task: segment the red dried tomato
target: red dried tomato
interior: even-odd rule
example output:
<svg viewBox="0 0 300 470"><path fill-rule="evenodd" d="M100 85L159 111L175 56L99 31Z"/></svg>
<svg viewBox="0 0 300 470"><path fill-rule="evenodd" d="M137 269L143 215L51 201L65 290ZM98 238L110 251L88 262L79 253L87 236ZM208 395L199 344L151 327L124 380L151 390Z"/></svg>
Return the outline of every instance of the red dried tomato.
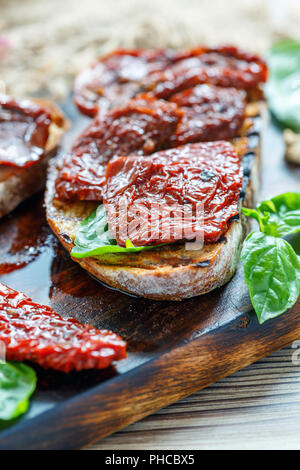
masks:
<svg viewBox="0 0 300 470"><path fill-rule="evenodd" d="M56 190L58 198L64 200L101 200L104 181L105 167L109 160L116 156L135 154L146 155L167 147L181 117L182 113L175 103L170 103L158 100L148 95L140 95L136 98L129 101L122 107L113 109L103 117L95 118L89 126L77 140L73 146L71 155L67 155L64 159L56 183Z"/></svg>
<svg viewBox="0 0 300 470"><path fill-rule="evenodd" d="M128 237L135 246L151 245L174 242L187 238L183 234L190 233L189 240L203 231L204 242L214 242L226 231L228 220L238 214L238 202L242 184L242 173L239 158L231 144L225 141L191 144L159 152L147 157L121 157L109 163L106 172L106 182L103 198L107 210L109 227L119 245L124 246ZM197 203L203 204L203 224L197 217ZM170 207L172 215L165 217ZM192 209L189 213L185 212L186 208Z"/></svg>
<svg viewBox="0 0 300 470"><path fill-rule="evenodd" d="M85 325L74 319L64 319L49 307L40 305L34 302L24 294L16 291L0 283L0 340L6 344L6 360L16 360L21 361L26 360L34 362L47 369L50 368L65 372L92 368L101 369L109 366L114 361L126 357L126 343L117 335L107 330L99 330L89 325Z"/></svg>
<svg viewBox="0 0 300 470"><path fill-rule="evenodd" d="M21 100L16 100L6 95L0 94L0 164L19 167L29 167L41 159L44 153L49 134L49 127L51 123L51 115L46 109L31 101L23 99Z"/></svg>
<svg viewBox="0 0 300 470"><path fill-rule="evenodd" d="M144 91L152 91L156 96L167 99L175 92L203 83L209 83L222 86L246 89L256 87L259 83L267 81L267 68L265 63L259 56L247 53L233 46L222 46L215 48L198 47L179 52L169 49L147 50L143 49L129 50L117 50L102 58L90 67L79 74L75 81L75 102L81 112L93 117L97 114L98 110L103 112L110 108L122 105L129 99Z"/></svg>
<svg viewBox="0 0 300 470"><path fill-rule="evenodd" d="M246 96L244 91L233 88L224 88L203 84L178 93L172 96L171 101L176 103L180 107L184 114L174 134L171 139L171 146L177 146L189 143L204 141L213 141L233 138L241 127L243 122L246 103Z"/></svg>
<svg viewBox="0 0 300 470"><path fill-rule="evenodd" d="M143 84L144 88L160 98L167 99L173 94L179 91L204 83L208 83L224 87L231 87L244 89L246 90L258 86L261 82L265 82L267 78L267 67L265 63L259 56L248 54L233 46L224 46L217 48L201 48L191 49L178 54L176 62L169 66L164 70L145 77Z"/></svg>
<svg viewBox="0 0 300 470"><path fill-rule="evenodd" d="M172 62L175 52L167 49L150 50L140 49L119 49L100 59L89 68L80 73L75 80L74 91L74 100L80 111L92 117L96 116L99 108L102 112L112 107L121 106L129 99L141 92L140 81L150 74L163 69Z"/></svg>

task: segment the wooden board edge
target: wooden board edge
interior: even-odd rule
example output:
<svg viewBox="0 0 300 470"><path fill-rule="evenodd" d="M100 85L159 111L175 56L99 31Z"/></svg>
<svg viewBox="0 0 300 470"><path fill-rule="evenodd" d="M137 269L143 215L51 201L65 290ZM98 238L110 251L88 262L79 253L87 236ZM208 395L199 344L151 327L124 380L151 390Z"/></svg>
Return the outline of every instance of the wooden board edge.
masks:
<svg viewBox="0 0 300 470"><path fill-rule="evenodd" d="M18 424L2 433L0 437L0 450L19 449L77 449L97 441L155 412L164 407L189 395L243 368L300 338L300 300L295 306L282 316L260 325L252 313L241 315L215 332L202 335L167 352L126 373L116 377L36 417Z"/></svg>

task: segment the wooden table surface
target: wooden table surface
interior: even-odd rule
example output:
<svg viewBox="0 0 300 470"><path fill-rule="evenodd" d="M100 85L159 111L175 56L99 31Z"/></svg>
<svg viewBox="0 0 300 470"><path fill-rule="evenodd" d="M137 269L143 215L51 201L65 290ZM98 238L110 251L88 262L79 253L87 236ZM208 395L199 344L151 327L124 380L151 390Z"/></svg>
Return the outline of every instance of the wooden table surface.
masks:
<svg viewBox="0 0 300 470"><path fill-rule="evenodd" d="M300 449L300 346L298 357L299 366L292 359L293 353L297 353L297 349L288 347L232 375L209 387L138 422L90 447L89 449L121 450L162 449Z"/></svg>

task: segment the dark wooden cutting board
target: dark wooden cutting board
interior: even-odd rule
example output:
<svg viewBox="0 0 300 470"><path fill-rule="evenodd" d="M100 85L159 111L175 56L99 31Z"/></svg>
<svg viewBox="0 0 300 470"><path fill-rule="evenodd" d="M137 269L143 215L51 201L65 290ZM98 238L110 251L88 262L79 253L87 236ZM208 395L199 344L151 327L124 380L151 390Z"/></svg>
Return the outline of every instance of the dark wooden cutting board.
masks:
<svg viewBox="0 0 300 470"><path fill-rule="evenodd" d="M101 328L108 328L118 333L128 341L128 358L105 371L88 371L66 375L38 369L38 388L33 398L29 412L7 428L0 424L0 449L65 449L80 448L114 432L143 417L228 375L300 338L300 301L284 315L260 327L253 312L240 265L231 283L206 295L181 302L161 302L132 297L113 290L97 282L72 261L51 232L45 220L42 195L37 195L0 222L0 281L31 296L35 301L47 304L64 316L72 316ZM261 197L265 198L286 191L300 191L300 169L289 165L283 159L284 148L280 132L271 123L264 135L262 172L263 178ZM78 115L73 105L69 103L65 110L74 124L64 143L66 147L87 121Z"/></svg>

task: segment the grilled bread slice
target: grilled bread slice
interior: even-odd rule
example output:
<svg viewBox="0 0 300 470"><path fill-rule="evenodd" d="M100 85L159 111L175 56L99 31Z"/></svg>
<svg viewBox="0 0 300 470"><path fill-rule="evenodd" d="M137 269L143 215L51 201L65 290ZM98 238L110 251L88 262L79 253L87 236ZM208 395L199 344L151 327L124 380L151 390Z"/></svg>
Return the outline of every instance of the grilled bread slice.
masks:
<svg viewBox="0 0 300 470"><path fill-rule="evenodd" d="M231 221L228 229L224 236L215 243L205 244L201 250L186 251L183 244L172 244L147 251L136 253L117 255L112 254L99 258L93 257L74 259L94 277L110 286L135 295L157 300L180 300L206 293L228 282L233 275L236 269L243 240L247 232L247 226L244 218L240 212L239 218ZM259 183L260 153L260 136L265 113L265 106L260 101L247 105L247 115L240 133L232 142L241 158L244 171L244 183L239 206L253 206ZM56 162L52 161L50 165L45 199L48 223L65 248L70 252L81 220L87 216L98 205L90 202L63 203L55 198L55 181L57 173Z"/></svg>
<svg viewBox="0 0 300 470"><path fill-rule="evenodd" d="M49 135L45 150L45 154L41 160L29 167L15 167L7 165L0 165L0 218L4 216L13 210L23 201L32 195L40 191L45 187L47 170L49 160L54 153L64 132L69 128L69 122L58 108L49 101L40 99L31 99L31 101L38 103L47 109L51 115L51 124L49 130Z"/></svg>

